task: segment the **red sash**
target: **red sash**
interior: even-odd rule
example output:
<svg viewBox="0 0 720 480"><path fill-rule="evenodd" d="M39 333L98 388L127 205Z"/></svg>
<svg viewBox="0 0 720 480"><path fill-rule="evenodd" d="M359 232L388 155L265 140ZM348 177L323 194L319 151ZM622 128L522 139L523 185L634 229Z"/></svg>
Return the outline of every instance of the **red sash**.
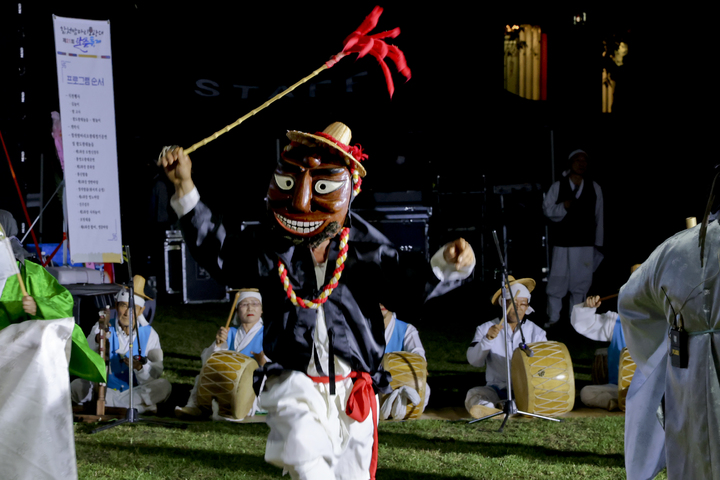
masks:
<svg viewBox="0 0 720 480"><path fill-rule="evenodd" d="M347 376L335 376L335 383L347 378L351 378L355 379L351 392L347 400L345 413L351 418L359 422L366 420L370 411L372 411L373 417L373 448L370 469L370 480L375 480L375 476L377 467L378 447L378 439L377 426L378 418L377 405L370 375L366 372L353 371ZM308 376L313 382L326 384L330 382L330 377L320 377Z"/></svg>

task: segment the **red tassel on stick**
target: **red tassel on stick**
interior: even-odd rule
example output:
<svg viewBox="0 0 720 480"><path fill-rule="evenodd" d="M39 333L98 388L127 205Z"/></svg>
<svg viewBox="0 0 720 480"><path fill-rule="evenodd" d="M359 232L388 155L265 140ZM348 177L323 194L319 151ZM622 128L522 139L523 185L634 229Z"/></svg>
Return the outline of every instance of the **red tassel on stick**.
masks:
<svg viewBox="0 0 720 480"><path fill-rule="evenodd" d="M370 35L367 34L375 28L383 11L382 7L376 6L356 30L345 39L343 51L327 62L327 66L331 67L344 56L353 53L357 53L359 59L369 54L376 58L384 74L390 97L394 94L394 85L390 69L384 59L389 58L396 66L399 73L406 77L406 81L411 78L411 72L402 51L394 45L389 45L381 39L390 38L396 38L400 33L400 28L395 28L391 30Z"/></svg>
<svg viewBox="0 0 720 480"><path fill-rule="evenodd" d="M268 100L260 106L208 137L186 149L184 153L189 154L204 145L212 141L270 105L320 73L324 70L333 67L339 60L352 53L358 53L358 59L370 53L378 61L384 74L389 94L391 98L394 92L394 85L390 69L385 62L385 58L389 58L396 66L398 70L408 81L412 76L402 51L396 46L387 44L383 39L396 37L401 33L399 28L371 35L367 34L376 26L383 9L377 5L356 30L346 38L343 43L344 47L342 51L332 57L314 72Z"/></svg>

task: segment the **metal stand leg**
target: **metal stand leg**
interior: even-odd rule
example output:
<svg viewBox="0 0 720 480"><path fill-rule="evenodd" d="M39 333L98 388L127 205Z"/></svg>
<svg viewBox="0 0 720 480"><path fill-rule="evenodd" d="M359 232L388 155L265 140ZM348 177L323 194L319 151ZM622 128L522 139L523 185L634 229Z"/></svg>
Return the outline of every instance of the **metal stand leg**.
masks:
<svg viewBox="0 0 720 480"><path fill-rule="evenodd" d="M166 422L140 417L136 408L129 408L127 411L126 418L118 420L110 424L97 428L90 433L94 434L126 423L132 424L141 422L160 425L172 428L180 428L184 429L187 428L187 424L183 423L176 423Z"/></svg>

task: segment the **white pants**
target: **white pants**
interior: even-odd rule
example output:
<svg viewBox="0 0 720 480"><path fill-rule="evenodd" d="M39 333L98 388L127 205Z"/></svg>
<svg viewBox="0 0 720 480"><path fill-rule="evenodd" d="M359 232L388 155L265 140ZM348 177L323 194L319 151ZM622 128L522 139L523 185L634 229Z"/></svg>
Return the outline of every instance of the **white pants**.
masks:
<svg viewBox="0 0 720 480"><path fill-rule="evenodd" d="M547 311L550 324L559 321L562 305L562 299L570 292L570 306L583 302L592 283L594 268L594 246L574 247L555 247L553 250L551 269L546 290L548 298Z"/></svg>
<svg viewBox="0 0 720 480"><path fill-rule="evenodd" d="M152 407L166 400L170 395L172 387L169 381L163 378L158 378L144 384L133 387L134 407L142 414L148 407ZM76 379L72 381L70 385L72 401L76 403L83 403L91 400L93 389L93 383L83 379ZM129 394L129 389L122 392L108 388L106 391L106 406L115 407L129 408L130 399Z"/></svg>
<svg viewBox="0 0 720 480"><path fill-rule="evenodd" d="M370 413L364 422L358 422L345 415L345 405L353 384L349 378L336 383L336 395L330 395L328 384L315 384L306 374L296 371L288 371L267 380L266 388L260 397L260 408L268 411L267 422L270 428L264 460L272 464L283 468L295 479L332 480L336 479L351 480L368 480L373 447L373 433L377 421Z"/></svg>
<svg viewBox="0 0 720 480"><path fill-rule="evenodd" d="M495 389L489 386L480 386L470 389L467 393L465 401L465 407L469 413L472 406L479 405L487 406L489 407L502 408L501 400Z"/></svg>

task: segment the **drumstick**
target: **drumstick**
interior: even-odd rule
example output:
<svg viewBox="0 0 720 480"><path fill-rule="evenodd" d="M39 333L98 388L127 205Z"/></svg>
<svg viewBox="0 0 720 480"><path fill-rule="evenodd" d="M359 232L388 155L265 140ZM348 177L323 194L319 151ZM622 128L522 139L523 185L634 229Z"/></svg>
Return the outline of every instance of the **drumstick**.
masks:
<svg viewBox="0 0 720 480"><path fill-rule="evenodd" d="M231 308L230 314L226 323L225 328L228 329L230 325L239 297L241 292L237 292L234 298L233 304Z"/></svg>
<svg viewBox="0 0 720 480"><path fill-rule="evenodd" d="M619 293L616 293L605 297L603 297L599 299L600 302L620 296L619 295Z"/></svg>

